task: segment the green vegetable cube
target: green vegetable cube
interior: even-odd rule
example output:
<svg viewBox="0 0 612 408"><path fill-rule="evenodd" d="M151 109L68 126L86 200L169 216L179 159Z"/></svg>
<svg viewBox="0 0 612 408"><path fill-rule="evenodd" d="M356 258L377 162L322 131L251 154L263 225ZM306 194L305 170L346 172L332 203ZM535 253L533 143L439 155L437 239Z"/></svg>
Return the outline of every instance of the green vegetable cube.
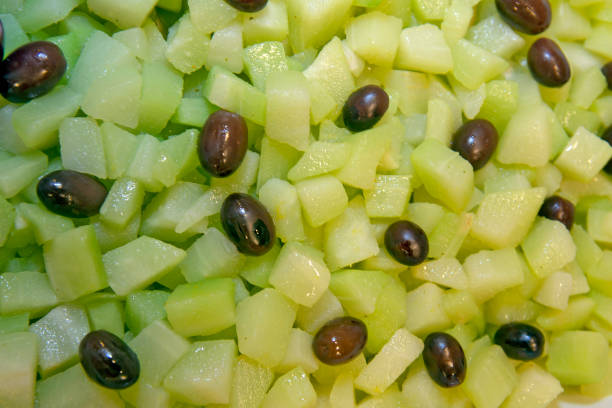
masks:
<svg viewBox="0 0 612 408"><path fill-rule="evenodd" d="M126 244L137 237L140 228L141 220L140 213L137 213L130 221L124 229L118 229L108 225L98 220L92 223L102 253L106 252Z"/></svg>
<svg viewBox="0 0 612 408"><path fill-rule="evenodd" d="M75 8L83 1L81 0L55 0L51 1L45 0L29 0L24 2L23 8L15 14L20 24L26 32L33 33L62 20Z"/></svg>
<svg viewBox="0 0 612 408"><path fill-rule="evenodd" d="M93 408L123 408L125 403L116 391L103 387L92 380L87 375L80 364L77 364L64 371L37 383L36 392L36 399L41 406L52 408L77 408L87 406Z"/></svg>
<svg viewBox="0 0 612 408"><path fill-rule="evenodd" d="M516 251L512 247L494 251L481 251L473 254L467 257L464 262L464 269L468 277L469 290L478 302L482 302L490 299L496 294L506 289L522 284L525 280L520 259Z"/></svg>
<svg viewBox="0 0 612 408"><path fill-rule="evenodd" d="M60 300L67 301L76 299L84 295L98 291L108 286L105 274L100 251L93 226L87 225L64 232L44 244L43 251L45 266L52 287Z"/></svg>
<svg viewBox="0 0 612 408"><path fill-rule="evenodd" d="M595 27L589 36L584 43L584 47L588 50L599 54L608 59L612 58L612 52L609 48L608 44L608 40L612 34L612 28L605 24L600 24Z"/></svg>
<svg viewBox="0 0 612 408"><path fill-rule="evenodd" d="M334 294L328 289L313 306L309 308L303 306L299 307L296 318L297 325L308 333L314 333L327 322L333 319L344 315L344 311L341 304Z"/></svg>
<svg viewBox="0 0 612 408"><path fill-rule="evenodd" d="M610 227L612 220L612 211L605 209L589 208L587 214L587 225L586 225L588 233L593 240L603 243L608 243L612 242L612 236L610 232Z"/></svg>
<svg viewBox="0 0 612 408"><path fill-rule="evenodd" d="M313 227L318 227L339 216L344 213L347 208L348 202L348 198L345 189L336 177L327 175L328 176L321 176L301 181L296 184L297 193L307 222Z"/></svg>
<svg viewBox="0 0 612 408"><path fill-rule="evenodd" d="M57 132L62 122L65 118L73 116L78 110L82 97L68 87L58 86L54 90L23 105L16 109L13 115L12 120L15 130L21 139L24 145L30 149L43 149L51 147L57 143Z"/></svg>
<svg viewBox="0 0 612 408"><path fill-rule="evenodd" d="M592 288L601 292L608 296L612 296L612 251L604 250L598 261L593 264L590 268L585 270L589 284Z"/></svg>
<svg viewBox="0 0 612 408"><path fill-rule="evenodd" d="M59 234L74 228L74 225L71 219L52 213L45 208L37 205L25 203L20 203L18 206L20 214L25 218L33 230L37 243L42 245L52 239Z"/></svg>
<svg viewBox="0 0 612 408"><path fill-rule="evenodd" d="M533 299L539 303L554 309L563 310L567 309L568 305L568 301L572 291L573 279L569 273L561 271L557 271L548 276L543 282Z"/></svg>
<svg viewBox="0 0 612 408"><path fill-rule="evenodd" d="M259 192L259 199L270 213L273 219L277 236L284 242L288 242L293 240L300 241L305 239L304 228L302 218L302 209L298 200L298 194L296 188L285 180L273 178L267 181L261 188Z"/></svg>
<svg viewBox="0 0 612 408"><path fill-rule="evenodd" d="M196 282L206 278L215 277L236 277L245 261L245 256L240 253L235 246L224 234L214 227L210 227L205 234L195 241L188 250L184 260L180 265L181 271L187 282Z"/></svg>
<svg viewBox="0 0 612 408"><path fill-rule="evenodd" d="M607 369L608 342L601 333L587 331L567 331L551 337L546 368L552 374L564 385L577 385L595 383L604 379Z"/></svg>
<svg viewBox="0 0 612 408"><path fill-rule="evenodd" d="M570 94L570 100L577 106L584 109L588 109L601 93L606 89L607 83L603 74L598 67L592 67L592 68L577 74L572 83Z"/></svg>
<svg viewBox="0 0 612 408"><path fill-rule="evenodd" d="M375 189L364 191L366 211L369 217L398 217L403 214L412 191L409 176L391 175L380 175L376 177Z"/></svg>
<svg viewBox="0 0 612 408"><path fill-rule="evenodd" d="M92 12L105 19L113 23L120 28L128 28L141 26L146 18L153 9L157 1L153 0L87 0L87 6Z"/></svg>
<svg viewBox="0 0 612 408"><path fill-rule="evenodd" d="M263 400L261 408L271 408L281 406L288 408L304 408L316 405L317 395L307 375L301 367L299 367L278 378Z"/></svg>
<svg viewBox="0 0 612 408"><path fill-rule="evenodd" d="M494 124L498 132L502 132L508 122L516 110L518 105L518 86L517 82L504 80L494 80L487 83L485 87L486 91L485 99L477 116L479 118L486 118Z"/></svg>
<svg viewBox="0 0 612 408"><path fill-rule="evenodd" d="M58 299L49 282L49 278L44 273L24 271L16 273L6 272L0 275L0 314L5 315L25 312L29 312L32 317L38 317L58 303Z"/></svg>
<svg viewBox="0 0 612 408"><path fill-rule="evenodd" d="M61 122L59 133L59 139L61 150L62 163L64 168L90 174L100 178L107 178L106 167L105 152L103 144L102 134L95 120L87 118L68 118Z"/></svg>
<svg viewBox="0 0 612 408"><path fill-rule="evenodd" d="M274 367L281 362L288 347L291 331L296 315L295 306L276 290L267 288L239 303L236 309L236 329L239 349L241 353L257 361L267 367Z"/></svg>
<svg viewBox="0 0 612 408"><path fill-rule="evenodd" d="M402 26L402 21L396 17L387 15L377 11L367 13L363 14L349 22L346 28L347 44L350 49L369 63L385 67L392 67L399 45Z"/></svg>
<svg viewBox="0 0 612 408"><path fill-rule="evenodd" d="M525 190L501 192L486 194L476 213L470 234L475 238L494 248L501 248L518 245L524 239L544 200L546 193L545 188L539 187Z"/></svg>
<svg viewBox="0 0 612 408"><path fill-rule="evenodd" d="M451 326L451 322L443 306L444 291L435 284L427 282L408 293L407 298L406 328L418 336L445 329Z"/></svg>
<svg viewBox="0 0 612 408"><path fill-rule="evenodd" d="M183 80L181 75L167 63L163 61L155 61L142 64L142 90L138 123L138 128L148 133L157 134L161 132L175 112L181 101L183 86Z"/></svg>
<svg viewBox="0 0 612 408"><path fill-rule="evenodd" d="M255 44L267 41L282 41L286 39L289 31L287 9L286 3L282 0L270 0L264 9L257 13L249 13L249 15L243 15L243 36L246 44Z"/></svg>
<svg viewBox="0 0 612 408"><path fill-rule="evenodd" d="M237 23L233 23L215 32L212 37L209 46L206 64L207 68L218 65L225 68L234 73L240 73L243 69L243 61L242 57L243 43L242 26Z"/></svg>
<svg viewBox="0 0 612 408"><path fill-rule="evenodd" d="M369 258L378 254L379 250L375 235L366 212L363 198L357 195L349 204L347 209L339 216L327 223L324 230L324 244L325 260L331 272Z"/></svg>
<svg viewBox="0 0 612 408"><path fill-rule="evenodd" d="M437 141L429 139L420 144L411 154L411 160L418 177L423 183L428 193L434 197L440 200L452 210L457 212L465 209L472 195L474 187L472 165L455 152Z"/></svg>
<svg viewBox="0 0 612 408"><path fill-rule="evenodd" d="M87 305L87 310L92 330L106 330L122 338L124 335L123 303L116 299L110 298L112 299L104 299L92 302Z"/></svg>
<svg viewBox="0 0 612 408"><path fill-rule="evenodd" d="M0 141L0 148L10 153L17 154L23 153L29 151L30 149L26 147L21 138L16 131L13 122L13 116L18 107L18 106L10 104L0 108L0 131L3 135L3 137Z"/></svg>
<svg viewBox="0 0 612 408"><path fill-rule="evenodd" d="M81 340L90 330L88 319L85 311L81 306L73 305L61 305L52 310L45 316L29 327L29 330L38 337L38 345L39 371L42 377L44 378L73 364L78 361L78 348Z"/></svg>
<svg viewBox="0 0 612 408"><path fill-rule="evenodd" d="M330 273L326 265L323 260L323 253L312 247L298 242L289 242L283 246L271 272L269 278L270 284L290 299L299 304L309 307L313 306L321 297L328 287L330 279Z"/></svg>
<svg viewBox="0 0 612 408"><path fill-rule="evenodd" d="M236 365L232 381L230 400L230 407L235 408L256 408L260 406L265 396L267 391L272 384L274 379L274 374L272 370L261 365L245 356L239 356Z"/></svg>
<svg viewBox="0 0 612 408"><path fill-rule="evenodd" d="M436 26L432 24L424 24L419 26L405 28L401 33L398 53L395 65L399 68L439 74L444 74L453 69L453 60L451 51L445 39L442 31Z"/></svg>
<svg viewBox="0 0 612 408"><path fill-rule="evenodd" d="M128 47L135 56L141 60L149 60L149 53L150 55L149 44L147 34L143 28L136 27L116 32L111 37L118 40Z"/></svg>
<svg viewBox="0 0 612 408"><path fill-rule="evenodd" d="M470 28L466 38L468 40L474 44L502 58L509 58L521 49L525 45L525 41L521 36L516 33L497 15L492 15Z"/></svg>
<svg viewBox="0 0 612 408"><path fill-rule="evenodd" d="M100 219L104 222L120 229L125 227L136 213L140 211L144 197L145 192L142 184L134 180L127 178L123 178L116 181L111 188L100 210Z"/></svg>
<svg viewBox="0 0 612 408"><path fill-rule="evenodd" d="M184 259L186 254L183 250L150 237L142 236L125 245L107 252L102 258L110 286L119 296L124 296L135 290L142 289L160 278L172 270Z"/></svg>
<svg viewBox="0 0 612 408"><path fill-rule="evenodd" d="M407 300L406 291L402 284L397 281L393 281L385 286L382 291L384 295L377 298L374 312L363 319L368 331L368 340L366 346L368 352L373 354L378 352L388 341L397 330L406 324L407 312Z"/></svg>
<svg viewBox="0 0 612 408"><path fill-rule="evenodd" d="M559 222L553 221L546 218L538 218L535 223L530 232L524 240L521 246L531 268L538 278L542 278L548 276L549 274L562 268L570 262L574 260L576 252L576 247L569 232L565 226Z"/></svg>
<svg viewBox="0 0 612 408"><path fill-rule="evenodd" d="M332 292L342 304L349 314L354 316L361 317L372 314L376 309L377 300L386 286L390 285L393 281L392 277L381 271L353 270L349 269L336 272L331 275L330 288ZM333 298L326 301L333 303Z"/></svg>
<svg viewBox="0 0 612 408"><path fill-rule="evenodd" d="M310 108L311 104L307 81L301 73L293 71L274 72L269 75L266 82L266 97L267 101L265 130L267 137L286 144L300 151L305 151L308 147L310 135Z"/></svg>
<svg viewBox="0 0 612 408"><path fill-rule="evenodd" d="M558 397L557 396L563 392L563 388L556 378L534 363L528 363L520 368L518 385L504 403L502 408L525 408L523 407L544 408Z"/></svg>
<svg viewBox="0 0 612 408"><path fill-rule="evenodd" d="M317 176L342 168L346 163L351 152L347 143L338 143L322 141L315 141L309 145L307 150L293 167L287 172L287 178L293 182L302 180L306 178Z"/></svg>
<svg viewBox="0 0 612 408"><path fill-rule="evenodd" d="M468 280L462 266L456 258L443 257L437 260L425 262L413 268L412 271L413 275L418 279L435 283L443 286L460 290L464 290L468 288Z"/></svg>
<svg viewBox="0 0 612 408"><path fill-rule="evenodd" d="M12 0L16 3L13 10L10 5L11 1L6 2L0 5L0 12L10 14L1 14L0 16L4 29L4 37L3 42L5 55L8 55L17 48L29 42L29 39L15 16L16 12L23 7L23 0ZM3 6L9 6L3 9Z"/></svg>
<svg viewBox="0 0 612 408"><path fill-rule="evenodd" d="M28 330L29 322L29 313L23 313L21 314L12 315L6 316L0 316L0 334L5 334L26 331Z"/></svg>
<svg viewBox="0 0 612 408"><path fill-rule="evenodd" d="M234 282L228 278L219 278L215 279L208 279L198 282L180 285L171 293L165 305L169 321L176 332L186 337L195 336L205 336L217 333L234 325L235 319Z"/></svg>
<svg viewBox="0 0 612 408"><path fill-rule="evenodd" d="M137 335L154 321L166 318L166 310L164 306L169 297L169 293L161 290L146 290L130 293L126 299L125 310L126 324L130 331Z"/></svg>
<svg viewBox="0 0 612 408"><path fill-rule="evenodd" d="M0 159L0 194L5 198L12 198L34 181L47 167L48 160L46 155L38 151L34 152Z"/></svg>
<svg viewBox="0 0 612 408"><path fill-rule="evenodd" d="M453 68L452 75L463 85L467 88L473 90L477 88L482 84L502 74L509 66L508 62L492 53L464 39L460 39L451 49L453 57Z"/></svg>
<svg viewBox="0 0 612 408"><path fill-rule="evenodd" d="M237 351L235 342L231 340L217 340L194 343L190 351L186 353L168 373L165 378L163 384L164 388L180 401L196 405L221 404L229 403L232 380Z"/></svg>
<svg viewBox="0 0 612 408"><path fill-rule="evenodd" d="M401 328L396 331L387 343L383 346L381 350L361 371L355 380L355 387L375 396L380 394L386 390L405 370L421 353L424 347L422 340L417 337L404 328Z"/></svg>
<svg viewBox="0 0 612 408"><path fill-rule="evenodd" d="M188 0L188 7L191 13L191 19L195 28L196 26L198 30L205 34L209 34L225 27L238 16L238 11L234 8L222 0Z"/></svg>
<svg viewBox="0 0 612 408"><path fill-rule="evenodd" d="M313 349L313 336L304 331L292 327L288 346L282 362L274 370L278 372L285 372L298 367L302 368L307 373L312 373L316 371L320 364L315 355Z"/></svg>
<svg viewBox="0 0 612 408"><path fill-rule="evenodd" d="M574 134L555 162L555 165L567 176L586 182L592 179L612 157L612 147L603 140L584 128L579 128Z"/></svg>
<svg viewBox="0 0 612 408"><path fill-rule="evenodd" d="M207 59L210 40L210 36L197 29L189 13L186 13L170 30L168 36L168 47L165 55L168 61L179 71L188 74L196 71L204 65Z"/></svg>
<svg viewBox="0 0 612 408"><path fill-rule="evenodd" d="M244 49L243 54L243 59L245 66L245 71L251 80L254 86L260 90L265 91L266 87L266 81L269 76L274 73L288 71L288 66L285 51L282 43L277 41L267 41L258 43Z"/></svg>
<svg viewBox="0 0 612 408"><path fill-rule="evenodd" d="M107 167L107 177L111 179L117 179L123 176L126 171L135 152L138 147L139 143L138 139L132 134L109 122L104 122L100 127L104 149L104 155Z"/></svg>
<svg viewBox="0 0 612 408"><path fill-rule="evenodd" d="M610 395L610 391L612 383L612 351L609 351L608 356L608 368L607 373L603 380L597 383L581 385L580 388L580 392L585 395L598 399L606 397Z"/></svg>
<svg viewBox="0 0 612 408"><path fill-rule="evenodd" d="M23 408L34 407L34 392L36 380L36 367L37 363L38 339L35 334L27 332L18 332L7 334L0 334L0 355L3 363L3 367L0 384L0 397L3 407L10 408Z"/></svg>

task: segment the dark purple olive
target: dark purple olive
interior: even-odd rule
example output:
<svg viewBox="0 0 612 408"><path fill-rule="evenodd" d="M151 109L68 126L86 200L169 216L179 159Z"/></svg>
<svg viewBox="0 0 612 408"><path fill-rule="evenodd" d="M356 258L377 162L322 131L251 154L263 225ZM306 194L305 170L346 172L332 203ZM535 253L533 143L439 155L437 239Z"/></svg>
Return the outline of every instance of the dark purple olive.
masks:
<svg viewBox="0 0 612 408"><path fill-rule="evenodd" d="M602 67L602 72L604 75L607 81L607 85L609 90L612 90L612 61L610 61Z"/></svg>
<svg viewBox="0 0 612 408"><path fill-rule="evenodd" d="M80 361L85 371L90 378L105 387L113 389L123 389L129 387L137 381L140 373L140 364L136 354L125 342L115 335L105 330L97 330L89 333L81 340L79 347L79 355Z"/></svg>
<svg viewBox="0 0 612 408"><path fill-rule="evenodd" d="M261 10L267 5L267 0L225 0L228 4L242 12L256 12Z"/></svg>
<svg viewBox="0 0 612 408"><path fill-rule="evenodd" d="M475 171L482 168L488 161L496 149L498 141L498 134L493 124L487 120L483 119L475 119L465 123L455 132L452 142L452 149L456 151L465 159L470 162Z"/></svg>
<svg viewBox="0 0 612 408"><path fill-rule="evenodd" d="M228 236L237 247L240 252L249 255L259 256L265 254L273 247L276 237L275 226L270 215L264 206L256 199L249 195L241 193L234 193L226 198L222 206L220 215L223 227Z"/></svg>
<svg viewBox="0 0 612 408"><path fill-rule="evenodd" d="M528 65L534 79L541 84L548 87L560 87L569 81L571 74L570 66L566 57L558 45L553 41L547 38L540 38L532 44L528 52L527 59Z"/></svg>
<svg viewBox="0 0 612 408"><path fill-rule="evenodd" d="M559 196L551 196L546 199L539 210L539 215L549 219L559 221L565 225L568 230L571 230L574 220L574 216L575 208L573 203Z"/></svg>
<svg viewBox="0 0 612 408"><path fill-rule="evenodd" d="M66 71L66 59L58 46L50 42L44 41L38 41L29 43L18 48L9 55L0 64L0 94L9 101L17 103L25 102L47 93L54 88Z"/></svg>
<svg viewBox="0 0 612 408"><path fill-rule="evenodd" d="M4 54L4 42L3 44L4 36L4 30L3 25L1 20L0 22L0 62L3 58Z"/></svg>
<svg viewBox="0 0 612 408"><path fill-rule="evenodd" d="M330 365L337 365L345 363L351 360L361 353L367 341L367 330L366 326L361 320L351 317L339 317L328 322L316 333L312 344L314 352L318 359L324 363Z"/></svg>
<svg viewBox="0 0 612 408"><path fill-rule="evenodd" d="M495 334L494 339L495 343L501 346L507 356L516 360L529 361L537 358L543 353L545 338L540 330L530 325L522 323L510 323L500 327Z"/></svg>
<svg viewBox="0 0 612 408"><path fill-rule="evenodd" d="M605 140L612 146L612 126L611 124L603 133L601 138ZM603 170L608 174L612 174L612 160L610 160L605 166Z"/></svg>
<svg viewBox="0 0 612 408"><path fill-rule="evenodd" d="M91 176L71 170L58 170L46 175L39 180L37 187L37 194L42 203L52 212L68 217L75 218L83 218L90 217L97 214L107 195L107 189L103 184Z"/></svg>
<svg viewBox="0 0 612 408"><path fill-rule="evenodd" d="M546 30L550 26L552 16L550 4L548 0L495 0L496 5L499 12L505 22L515 29L524 33L533 35L538 34Z"/></svg>
<svg viewBox="0 0 612 408"><path fill-rule="evenodd" d="M429 249L428 239L424 231L416 224L409 221L401 220L390 225L386 231L384 239L386 249L393 258L402 264L412 266L420 264L426 259Z"/></svg>
<svg viewBox="0 0 612 408"><path fill-rule="evenodd" d="M383 116L389 107L389 96L383 89L375 85L367 85L357 90L350 95L343 108L343 119L346 127L353 131L361 131L369 129L375 125Z"/></svg>
<svg viewBox="0 0 612 408"><path fill-rule="evenodd" d="M235 172L242 162L247 150L248 144L248 131L246 123L242 116L224 110L220 110L211 114L208 118L201 132L198 144L198 153L200 161L203 167L215 177L226 177Z"/></svg>
<svg viewBox="0 0 612 408"><path fill-rule="evenodd" d="M446 388L454 387L462 384L465 378L467 366L464 352L460 344L455 338L448 334L440 332L436 332L428 335L424 342L423 359L427 370L431 378L439 385Z"/></svg>

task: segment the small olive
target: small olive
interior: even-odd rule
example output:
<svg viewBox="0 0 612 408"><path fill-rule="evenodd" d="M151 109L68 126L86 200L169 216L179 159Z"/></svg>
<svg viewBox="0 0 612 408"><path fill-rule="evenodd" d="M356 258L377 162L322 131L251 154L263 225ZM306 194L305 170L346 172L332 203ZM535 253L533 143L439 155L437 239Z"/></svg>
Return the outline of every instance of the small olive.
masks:
<svg viewBox="0 0 612 408"><path fill-rule="evenodd" d="M75 218L86 218L97 214L107 195L107 189L103 184L91 176L71 170L58 170L46 175L39 180L37 187L37 194L42 203L52 212L68 217Z"/></svg>

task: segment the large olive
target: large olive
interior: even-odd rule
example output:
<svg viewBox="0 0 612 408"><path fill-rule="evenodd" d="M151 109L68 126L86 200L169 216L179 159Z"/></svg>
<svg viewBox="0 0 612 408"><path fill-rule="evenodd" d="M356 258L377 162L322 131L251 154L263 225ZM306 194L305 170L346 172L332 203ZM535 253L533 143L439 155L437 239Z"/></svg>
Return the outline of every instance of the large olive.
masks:
<svg viewBox="0 0 612 408"><path fill-rule="evenodd" d="M498 329L494 336L494 342L502 347L507 356L513 359L527 361L538 358L543 353L545 339L543 333L537 328L527 324L521 323L510 323L502 326Z"/></svg>
<svg viewBox="0 0 612 408"><path fill-rule="evenodd" d="M534 42L529 49L527 57L528 66L534 79L541 84L548 87L560 87L569 81L571 74L571 69L568 61L565 55L561 49L553 40L543 37Z"/></svg>
<svg viewBox="0 0 612 408"><path fill-rule="evenodd" d="M429 250L429 246L428 239L425 232L416 224L409 221L401 220L390 225L385 232L384 241L386 249L393 258L404 265L414 266L423 262L427 257Z"/></svg>
<svg viewBox="0 0 612 408"><path fill-rule="evenodd" d="M389 96L383 89L375 85L367 85L353 92L347 100L343 108L343 119L346 127L353 131L363 131L371 128L383 117L389 106Z"/></svg>
<svg viewBox="0 0 612 408"><path fill-rule="evenodd" d="M52 212L68 217L75 218L83 218L90 217L97 214L107 195L107 189L103 184L91 176L71 170L58 170L46 175L39 180L37 187L37 194L42 203Z"/></svg>
<svg viewBox="0 0 612 408"><path fill-rule="evenodd" d="M481 168L487 163L497 147L498 139L498 134L493 124L487 120L483 119L475 119L465 123L454 134L451 147L470 163L475 171Z"/></svg>
<svg viewBox="0 0 612 408"><path fill-rule="evenodd" d="M113 389L123 389L128 387L133 384L138 380L140 372L140 364L136 354L125 342L115 335L105 330L99 330L88 333L82 340L79 347L79 353L80 361L87 375L102 386Z"/></svg>
<svg viewBox="0 0 612 408"><path fill-rule="evenodd" d="M215 177L226 177L232 174L240 165L246 153L248 145L248 129L245 121L240 115L223 110L219 110L210 115L205 124L200 135L198 146L198 153L200 161L203 167Z"/></svg>
<svg viewBox="0 0 612 408"><path fill-rule="evenodd" d="M318 359L324 363L330 365L336 365L346 363L358 355L363 349L367 340L367 329L365 325L361 320L351 317L339 317L328 322L318 331L313 340L313 350Z"/></svg>
<svg viewBox="0 0 612 408"><path fill-rule="evenodd" d="M464 352L460 344L455 338L448 334L439 332L429 334L424 342L423 358L427 370L431 378L439 385L446 388L460 385L464 381L466 374L466 361Z"/></svg>
<svg viewBox="0 0 612 408"><path fill-rule="evenodd" d="M228 236L237 247L239 251L248 255L253 255L258 256L267 253L274 245L276 238L275 226L273 222L272 218L264 206L256 199L247 194L239 193L234 193L227 197L222 205L220 216L223 227Z"/></svg>
<svg viewBox="0 0 612 408"><path fill-rule="evenodd" d="M548 0L495 0L496 5L499 12L503 19L513 28L527 34L538 34L546 30L550 26L552 16L550 4Z"/></svg>
<svg viewBox="0 0 612 408"><path fill-rule="evenodd" d="M9 55L0 64L0 94L9 101L17 103L25 102L47 93L55 87L66 71L66 59L58 46L50 42L44 41L36 41L24 45L18 48Z"/></svg>
<svg viewBox="0 0 612 408"><path fill-rule="evenodd" d="M550 219L559 221L565 225L568 230L571 230L574 220L575 207L572 202L557 195L546 198L539 211L539 215Z"/></svg>

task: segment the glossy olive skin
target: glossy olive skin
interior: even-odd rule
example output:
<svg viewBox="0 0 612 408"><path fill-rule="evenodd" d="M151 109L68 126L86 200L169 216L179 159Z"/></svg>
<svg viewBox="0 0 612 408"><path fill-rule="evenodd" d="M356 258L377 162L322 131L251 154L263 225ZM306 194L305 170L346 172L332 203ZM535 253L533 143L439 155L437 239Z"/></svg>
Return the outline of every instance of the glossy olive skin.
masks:
<svg viewBox="0 0 612 408"><path fill-rule="evenodd" d="M427 370L430 376L436 383L442 387L448 388L457 386L463 383L466 375L467 364L464 352L458 341L453 337L445 333L440 332L436 332L428 335L424 342L423 359Z"/></svg>
<svg viewBox="0 0 612 408"><path fill-rule="evenodd" d="M612 61L609 62L603 66L601 70L605 77L607 82L607 86L609 90L612 90Z"/></svg>
<svg viewBox="0 0 612 408"><path fill-rule="evenodd" d="M498 11L505 22L515 29L524 33L533 35L538 34L546 30L550 25L552 16L551 7L548 0L495 0Z"/></svg>
<svg viewBox="0 0 612 408"><path fill-rule="evenodd" d="M113 389L123 389L129 387L138 380L140 372L140 363L137 355L125 342L115 335L105 330L97 330L89 333L83 338L79 346L79 355L80 361L85 371L90 378L105 387Z"/></svg>
<svg viewBox="0 0 612 408"><path fill-rule="evenodd" d="M262 10L266 5L268 0L225 0L228 4L242 12L256 12Z"/></svg>
<svg viewBox="0 0 612 408"><path fill-rule="evenodd" d="M546 199L539 210L539 215L549 219L559 221L565 225L568 230L571 230L574 220L575 207L573 203L559 196L551 196Z"/></svg>
<svg viewBox="0 0 612 408"><path fill-rule="evenodd" d="M612 146L612 125L611 125L604 131L601 137L605 140ZM603 170L608 174L612 174L612 160L611 160L605 165Z"/></svg>
<svg viewBox="0 0 612 408"><path fill-rule="evenodd" d="M524 361L528 361L538 358L543 352L545 340L544 336L540 330L530 325L522 323L510 323L500 327L495 334L494 339L495 344L501 346L507 356L513 359Z"/></svg>
<svg viewBox="0 0 612 408"><path fill-rule="evenodd" d="M49 92L56 86L66 71L66 61L61 49L51 42L43 41L29 43L18 48L9 55L0 64L0 94L9 101L16 103L23 103Z"/></svg>
<svg viewBox="0 0 612 408"><path fill-rule="evenodd" d="M528 52L527 58L528 66L534 79L541 84L548 87L560 87L569 81L571 74L570 66L566 57L558 45L553 41L547 38L540 38L532 44Z"/></svg>
<svg viewBox="0 0 612 408"><path fill-rule="evenodd" d="M221 221L224 229L229 238L237 247L240 252L248 255L259 256L265 254L273 247L276 237L275 226L270 215L264 206L256 199L247 194L239 193L233 193L225 199L221 209Z"/></svg>
<svg viewBox="0 0 612 408"><path fill-rule="evenodd" d="M412 266L420 264L426 259L429 249L428 239L424 231L416 224L409 221L401 220L390 225L386 230L384 240L386 249L393 258L402 264Z"/></svg>
<svg viewBox="0 0 612 408"><path fill-rule="evenodd" d="M242 162L246 153L248 146L248 131L246 122L240 115L223 110L219 110L210 115L201 131L198 143L198 153L201 165L210 173L215 177L226 177L235 172Z"/></svg>
<svg viewBox="0 0 612 408"><path fill-rule="evenodd" d="M499 137L496 129L492 123L484 119L475 119L465 123L457 130L453 136L451 148L456 151L471 164L475 171L480 169L487 163L493 154L497 146Z"/></svg>
<svg viewBox="0 0 612 408"><path fill-rule="evenodd" d="M39 180L37 187L37 194L42 203L51 211L57 214L73 218L86 218L97 214L107 195L107 189L103 184L91 176L71 170L58 170L46 175Z"/></svg>
<svg viewBox="0 0 612 408"><path fill-rule="evenodd" d="M375 85L367 85L352 93L347 100L343 108L343 118L345 125L349 130L357 132L369 129L375 125L382 118L389 106L389 96L383 89Z"/></svg>
<svg viewBox="0 0 612 408"><path fill-rule="evenodd" d="M367 339L367 329L365 325L361 320L351 317L340 317L327 322L315 335L312 343L314 352L318 359L324 363L330 365L339 365L347 362L359 355L365 346Z"/></svg>

